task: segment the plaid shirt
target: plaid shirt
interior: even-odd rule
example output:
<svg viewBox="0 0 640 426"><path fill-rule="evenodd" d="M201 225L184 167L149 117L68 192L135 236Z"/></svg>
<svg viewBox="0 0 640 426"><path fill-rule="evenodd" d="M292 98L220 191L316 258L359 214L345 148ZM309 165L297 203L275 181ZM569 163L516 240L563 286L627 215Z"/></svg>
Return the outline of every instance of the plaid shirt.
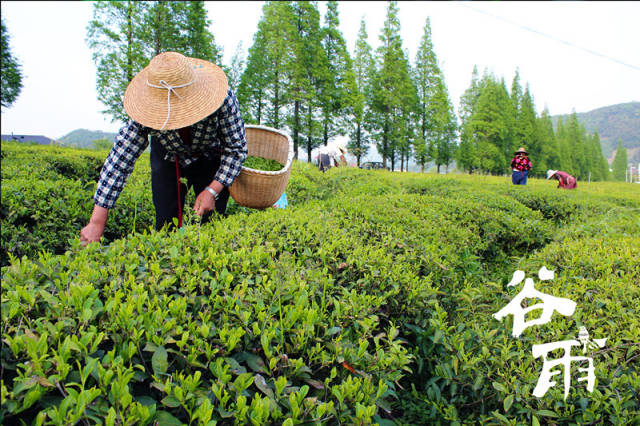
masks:
<svg viewBox="0 0 640 426"><path fill-rule="evenodd" d="M221 163L214 178L228 188L240 173L248 153L246 140L244 123L240 115L238 101L230 88L222 106L211 115L192 125L192 133L193 139L191 145L185 145L181 139L177 130L161 131L146 127L130 119L126 125L121 128L115 139L115 143L108 156L101 171L96 191L93 198L96 205L109 209L113 208L123 189L127 179L133 171L135 163L149 143L149 136L157 138L167 152L165 160L173 161L175 154L183 168L193 163L200 155L209 155L212 151L221 150Z"/></svg>

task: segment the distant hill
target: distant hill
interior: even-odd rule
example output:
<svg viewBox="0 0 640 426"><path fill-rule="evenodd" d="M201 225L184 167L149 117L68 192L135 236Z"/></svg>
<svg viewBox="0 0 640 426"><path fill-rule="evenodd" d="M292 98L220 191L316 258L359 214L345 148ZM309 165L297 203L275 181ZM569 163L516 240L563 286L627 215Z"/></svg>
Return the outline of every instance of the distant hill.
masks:
<svg viewBox="0 0 640 426"><path fill-rule="evenodd" d="M587 112L576 114L578 121L584 125L588 133L593 133L596 129L599 135L603 152L606 158L611 160L617 146L618 140L622 140L622 145L627 149L629 161L636 162L640 162L640 102L631 102L629 103L619 104L603 107ZM555 128L558 117L562 117L564 121L570 114L551 117Z"/></svg>
<svg viewBox="0 0 640 426"><path fill-rule="evenodd" d="M86 148L90 148L95 140L106 139L113 142L115 139L116 133L112 133L100 131L95 131L84 129L77 129L58 139L64 146Z"/></svg>

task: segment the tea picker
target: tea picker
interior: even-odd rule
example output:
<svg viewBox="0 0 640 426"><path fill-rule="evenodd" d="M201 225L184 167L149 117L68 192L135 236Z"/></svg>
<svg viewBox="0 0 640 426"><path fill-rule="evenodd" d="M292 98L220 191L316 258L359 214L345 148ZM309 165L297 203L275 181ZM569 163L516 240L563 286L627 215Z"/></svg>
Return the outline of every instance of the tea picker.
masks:
<svg viewBox="0 0 640 426"><path fill-rule="evenodd" d="M557 188L572 189L577 189L577 182L576 178L567 173L563 171L549 169L547 172L547 179L554 178L558 180L558 184Z"/></svg>
<svg viewBox="0 0 640 426"><path fill-rule="evenodd" d="M514 153L514 157L511 162L512 174L512 183L515 185L526 185L529 171L532 166L530 159L528 157L528 153L525 148L521 147Z"/></svg>
<svg viewBox="0 0 640 426"><path fill-rule="evenodd" d="M322 146L318 151L318 166L320 171L324 172L330 168L333 167L343 166L348 165L346 161L345 156L347 152L343 144L336 147Z"/></svg>
<svg viewBox="0 0 640 426"><path fill-rule="evenodd" d="M183 56L175 52L165 52L156 56L130 82L124 94L124 109L130 119L120 130L102 168L93 200L95 204L89 223L80 231L83 244L100 240L106 226L109 210L114 207L139 157L150 143L151 186L156 216L156 229L171 227L174 217L181 223L187 189L193 188L196 195L193 209L205 222L210 219L214 210L221 214L225 213L229 195L229 188L239 175L248 152L244 125L236 96L228 86L227 78L221 68L207 61ZM186 178L186 184L181 182L181 178Z"/></svg>

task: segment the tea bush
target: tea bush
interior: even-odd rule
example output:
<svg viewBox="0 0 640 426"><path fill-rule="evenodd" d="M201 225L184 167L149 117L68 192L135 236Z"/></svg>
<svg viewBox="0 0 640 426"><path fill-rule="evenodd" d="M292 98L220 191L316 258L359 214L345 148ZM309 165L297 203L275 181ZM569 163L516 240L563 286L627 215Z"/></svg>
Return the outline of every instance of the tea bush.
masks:
<svg viewBox="0 0 640 426"><path fill-rule="evenodd" d="M60 177L75 180L79 180L84 183L97 181L98 177L106 156L106 152L76 149L42 145L25 145L20 142L2 142L2 179L26 179L38 177L40 179L56 179Z"/></svg>
<svg viewBox="0 0 640 426"><path fill-rule="evenodd" d="M61 177L45 164L32 163L52 180L29 184L29 175L6 180L3 160L2 246L34 245L23 235L37 234L27 218L54 220L34 241L65 239L64 249L26 251L2 268L2 423L53 424L93 423L108 424L320 424L441 424L462 423L513 424L636 423L640 421L640 334L640 245L640 197L622 184L580 184L578 191L557 190L551 181L531 179L526 187L513 187L507 178L480 176L439 176L340 168L321 173L310 164L294 162L287 192L290 208L254 211L229 203L230 216L200 227L192 212L186 211L185 227L172 233L150 231L153 211L150 198L147 157L143 156L107 226L113 237L101 245L80 246L76 233L54 217L89 216L94 185L73 177ZM531 345L575 338L581 325L587 328L592 338L608 338L605 347L593 354L597 380L593 393L587 391L574 365L571 392L565 401L561 381L542 398L532 396L543 363L532 356ZM511 337L512 316L499 321L491 317L514 297L521 287L505 287L516 268L533 278L543 265L556 272L555 280L535 283L539 291L575 301L578 307L570 318L556 313L548 324L527 328L520 338ZM52 194L50 210L33 201L41 194ZM11 223L18 238L3 229ZM134 234L131 219L134 212L138 215Z"/></svg>
<svg viewBox="0 0 640 426"><path fill-rule="evenodd" d="M62 255L70 246L70 239L77 238L82 228L87 224L93 208L93 197L99 173L108 152L104 152L35 145L22 146L18 143L3 143L2 150L5 155L2 164L2 188L0 214L0 222L2 226L2 248L0 252L0 261L3 266L9 264L9 256L34 258L41 250ZM118 201L118 207L110 212L109 224L105 232L105 240L109 242L122 237L133 231L141 232L153 225L154 217L150 187L148 156L143 154Z"/></svg>

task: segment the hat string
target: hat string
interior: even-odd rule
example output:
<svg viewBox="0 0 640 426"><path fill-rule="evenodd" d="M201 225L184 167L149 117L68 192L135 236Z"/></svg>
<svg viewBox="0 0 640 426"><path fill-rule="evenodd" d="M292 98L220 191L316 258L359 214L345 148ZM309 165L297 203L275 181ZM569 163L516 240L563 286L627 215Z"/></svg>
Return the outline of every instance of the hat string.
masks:
<svg viewBox="0 0 640 426"><path fill-rule="evenodd" d="M163 130L169 120L170 116L170 100L171 92L173 92L178 98L182 99L174 89L188 86L194 82L192 81L185 84L174 86L169 85L165 80L159 80L160 86L152 84L147 80L146 83L150 87L162 89L167 89L167 94L168 114L166 119L163 125L159 130Z"/></svg>

